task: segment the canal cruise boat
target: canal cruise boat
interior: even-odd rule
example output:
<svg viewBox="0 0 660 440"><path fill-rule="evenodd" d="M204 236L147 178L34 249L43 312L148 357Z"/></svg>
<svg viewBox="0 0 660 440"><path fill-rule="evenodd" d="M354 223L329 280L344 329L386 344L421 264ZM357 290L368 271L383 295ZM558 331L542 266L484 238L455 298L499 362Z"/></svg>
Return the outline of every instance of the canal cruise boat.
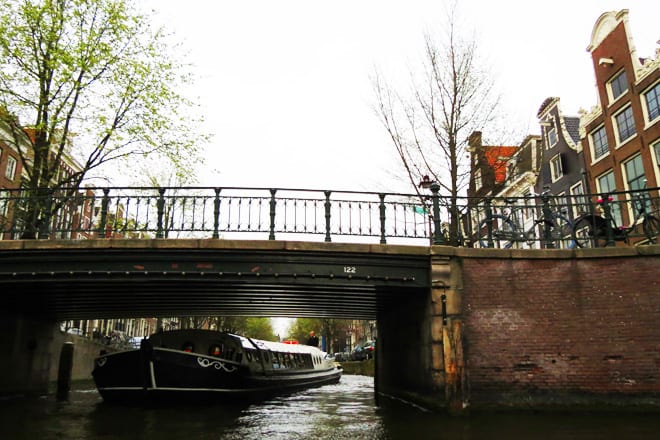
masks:
<svg viewBox="0 0 660 440"><path fill-rule="evenodd" d="M342 372L341 366L331 357L316 347L259 340L223 332L194 329L184 329L156 333L141 341L140 348L112 353L103 353L96 358L92 374L97 388L104 401L177 400L183 398L195 400L217 400L258 399L299 389L337 383L340 379Z"/></svg>

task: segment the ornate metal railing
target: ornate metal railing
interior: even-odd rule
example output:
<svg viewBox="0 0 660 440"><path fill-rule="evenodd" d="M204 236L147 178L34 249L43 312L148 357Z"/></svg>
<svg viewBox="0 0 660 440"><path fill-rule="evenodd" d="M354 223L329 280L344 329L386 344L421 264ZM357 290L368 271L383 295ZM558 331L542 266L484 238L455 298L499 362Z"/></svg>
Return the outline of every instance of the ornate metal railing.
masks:
<svg viewBox="0 0 660 440"><path fill-rule="evenodd" d="M393 244L447 244L477 247L484 246L530 248L575 246L574 223L584 215L598 216L620 225L633 218L635 198L642 194L649 213L658 217L658 188L634 192L617 193L603 206L596 201L602 195L517 197L511 198L458 198L452 211L450 200L439 195L436 185L426 195L348 191L222 187L151 188L131 187L89 188L75 190L0 190L0 233L2 239L18 239L28 237L31 230L34 238L48 239L133 238L214 238L289 239L388 243ZM555 213L568 220L559 239L553 225L545 220ZM648 237L641 228L632 227L626 231L625 241L635 243ZM507 241L502 236L505 227L524 234ZM620 237L613 235L607 244L614 244ZM589 246L588 237L580 242L580 247ZM456 221L451 221L449 212L455 212Z"/></svg>

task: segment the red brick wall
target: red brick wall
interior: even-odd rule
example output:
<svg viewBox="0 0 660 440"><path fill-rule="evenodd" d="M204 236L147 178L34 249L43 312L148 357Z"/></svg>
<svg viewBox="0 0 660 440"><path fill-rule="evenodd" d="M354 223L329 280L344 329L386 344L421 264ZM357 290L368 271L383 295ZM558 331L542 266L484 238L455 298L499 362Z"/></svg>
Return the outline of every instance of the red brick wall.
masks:
<svg viewBox="0 0 660 440"><path fill-rule="evenodd" d="M531 405L557 403L573 404L580 400L602 400L649 396L658 398L660 392L660 257L577 258L565 260L545 259L487 259L467 258L463 259L463 306L465 322L465 350L469 374L470 400L475 405Z"/></svg>

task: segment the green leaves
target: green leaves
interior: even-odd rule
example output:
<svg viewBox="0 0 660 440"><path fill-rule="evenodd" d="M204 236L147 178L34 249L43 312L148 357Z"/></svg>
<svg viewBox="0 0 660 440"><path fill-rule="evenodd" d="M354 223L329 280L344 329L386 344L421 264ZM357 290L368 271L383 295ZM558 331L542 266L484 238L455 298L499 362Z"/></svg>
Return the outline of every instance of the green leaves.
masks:
<svg viewBox="0 0 660 440"><path fill-rule="evenodd" d="M8 110L7 115L3 112L5 122L35 129L38 134L28 146L15 137L2 135L5 142L25 151L34 151L34 160L26 160L24 164L31 187L58 185L52 179L65 156L75 160L80 171L79 182L89 173L111 174L115 159L134 157L133 163L154 154L169 158L198 156L193 140L204 141L205 136L197 136L199 119L194 117L194 104L179 92L191 79L187 66L173 57L173 48L162 29L152 29L149 18L134 9L133 3L125 0L0 0L0 106Z"/></svg>

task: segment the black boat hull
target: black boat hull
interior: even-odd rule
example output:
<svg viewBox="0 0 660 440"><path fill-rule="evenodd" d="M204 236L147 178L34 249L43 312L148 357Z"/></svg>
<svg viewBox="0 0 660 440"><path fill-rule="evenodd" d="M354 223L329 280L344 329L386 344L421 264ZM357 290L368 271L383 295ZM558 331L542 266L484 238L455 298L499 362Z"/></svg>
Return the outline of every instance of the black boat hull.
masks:
<svg viewBox="0 0 660 440"><path fill-rule="evenodd" d="M200 402L217 401L257 400L306 388L335 383L339 382L342 372L339 366L325 369L288 369L272 370L264 369L257 371L245 365L195 353L188 353L170 349L150 348L103 355L96 359L93 375L97 388L104 400L109 402L172 401Z"/></svg>

